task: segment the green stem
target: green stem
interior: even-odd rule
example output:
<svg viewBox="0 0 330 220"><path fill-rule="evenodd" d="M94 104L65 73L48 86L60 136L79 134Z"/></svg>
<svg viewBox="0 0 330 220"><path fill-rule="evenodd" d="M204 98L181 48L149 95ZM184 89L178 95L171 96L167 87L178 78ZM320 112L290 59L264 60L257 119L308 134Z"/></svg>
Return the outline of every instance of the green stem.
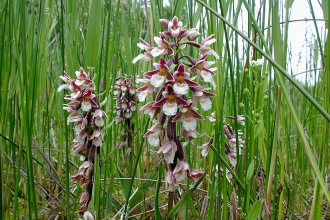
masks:
<svg viewBox="0 0 330 220"><path fill-rule="evenodd" d="M232 24L228 21L221 15L214 10L205 3L200 0L195 0L198 2L210 11L216 16L219 18L242 37L245 40L252 46L261 54L278 70L300 91L314 106L327 120L329 123L330 121L330 116L320 105L295 79L291 76L272 58L270 54L271 54L269 50L265 46L267 53L263 51L260 47L251 40L242 32ZM262 41L263 39L260 29L258 29L257 23L254 18L254 24L258 31L260 37ZM245 5L249 12L250 11L251 11L245 0L243 0ZM262 44L267 45L265 42ZM329 203L330 201L330 196L329 198Z"/></svg>

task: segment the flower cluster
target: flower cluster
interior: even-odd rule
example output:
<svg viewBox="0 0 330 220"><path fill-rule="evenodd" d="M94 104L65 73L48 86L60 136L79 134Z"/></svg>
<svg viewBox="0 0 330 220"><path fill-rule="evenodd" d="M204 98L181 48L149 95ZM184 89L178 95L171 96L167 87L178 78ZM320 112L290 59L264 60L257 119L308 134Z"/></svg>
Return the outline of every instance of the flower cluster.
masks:
<svg viewBox="0 0 330 220"><path fill-rule="evenodd" d="M224 131L225 135L228 139L228 143L230 144L225 143L225 148L226 155L230 162L233 167L236 167L237 161L237 153L240 155L241 153L241 148L242 148L244 143L245 143L241 138L242 133L240 131L236 132L238 133L237 141L238 139L239 152L237 152L236 148L236 133L234 132L229 124L225 124L224 127Z"/></svg>
<svg viewBox="0 0 330 220"><path fill-rule="evenodd" d="M119 124L123 122L125 128L121 131L122 141L117 144L117 148L121 148L126 145L126 140L127 142L128 148L126 152L128 154L130 154L132 146L132 134L134 131L134 125L131 119L132 114L136 111L135 94L135 86L133 83L133 79L132 77L128 79L119 78L116 81L114 88L114 92L116 103L116 107L115 111L117 115L115 119L116 123Z"/></svg>
<svg viewBox="0 0 330 220"><path fill-rule="evenodd" d="M100 109L100 102L92 87L93 82L82 68L75 72L77 78L75 79L71 78L66 72L60 77L65 83L58 88L58 92L65 89L72 93L65 96L65 99L71 101L67 104L64 104L63 109L67 110L70 114L67 119L67 123L74 122L76 123L74 129L77 137L73 140L72 153L75 155L79 153L84 156L84 163L80 166L77 174L72 176L71 178L74 182L78 182L82 186L86 186L86 190L79 196L78 201L82 206L77 212L80 213L84 213L87 209L91 199L93 184L94 160L95 152L99 152L99 149L102 145L102 140L103 134L101 128L104 124L104 118L107 117L106 113Z"/></svg>
<svg viewBox="0 0 330 220"><path fill-rule="evenodd" d="M143 73L143 78L136 81L139 83L144 83L144 85L137 89L139 102L145 101L148 95L155 94L153 100L140 108L140 112L147 114L153 119L158 119L156 123L150 128L144 136L148 141L151 146L159 147L158 152L167 164L167 172L166 179L170 190L174 190L178 188L178 183L184 179L186 175L195 181L203 175L203 172L196 169L191 169L185 159L183 147L180 141L180 136L184 138L187 144L191 138L196 138L198 134L196 128L198 120L204 120L203 116L199 114L196 105L199 104L203 110L209 110L213 106L209 98L215 95L209 92L205 84L209 83L215 88L215 83L213 78L216 68L210 67L216 62L212 61L207 61L208 56L213 55L217 60L220 56L209 46L216 41L212 35L203 40L201 44L196 41L200 34L197 28L184 29L181 21L175 16L172 20L160 19L161 27L167 29L154 38L157 47L153 47L148 43L142 39L137 45L144 52L133 59L133 64L139 60L149 61L161 55L158 61L153 62L154 70ZM187 45L198 48L201 55L200 58L196 59L183 53L184 49ZM199 76L200 81L196 81L196 76ZM177 127L182 129L177 133ZM176 125L181 122L181 126ZM199 84L203 82L204 86Z"/></svg>
<svg viewBox="0 0 330 220"><path fill-rule="evenodd" d="M230 163L233 168L235 168L237 163L237 151L236 144L238 140L238 144L239 150L238 155L241 155L241 149L244 145L246 141L243 141L241 135L244 134L240 131L237 132L238 136L236 140L236 132L234 132L232 128L229 124L225 124L224 127L224 133L227 139L227 142L225 142L225 150L226 156ZM208 143L206 143L199 147L200 148L202 149L201 153L205 158L208 154L209 150L209 146L213 144L213 139ZM244 116L240 115L239 114L236 118L237 124L243 125L244 127L245 123L245 119ZM215 113L213 112L208 118L211 122L215 122L216 120ZM227 169L226 171L226 175L228 179L231 178L231 175ZM226 116L226 118L234 120L235 118L236 117L230 116Z"/></svg>
<svg viewBox="0 0 330 220"><path fill-rule="evenodd" d="M253 71L260 71L261 68L263 64L263 59L258 59L256 60L251 60L250 63L251 67Z"/></svg>

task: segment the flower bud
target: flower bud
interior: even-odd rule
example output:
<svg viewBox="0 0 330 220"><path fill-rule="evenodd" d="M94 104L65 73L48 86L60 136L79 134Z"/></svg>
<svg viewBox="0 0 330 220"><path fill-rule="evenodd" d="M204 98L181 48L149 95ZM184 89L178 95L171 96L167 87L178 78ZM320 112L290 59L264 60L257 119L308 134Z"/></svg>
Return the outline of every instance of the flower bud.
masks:
<svg viewBox="0 0 330 220"><path fill-rule="evenodd" d="M164 29L168 29L168 26L169 20L165 19L160 19L159 21L161 25Z"/></svg>
<svg viewBox="0 0 330 220"><path fill-rule="evenodd" d="M175 141L175 142L177 145L177 149L176 154L178 158L180 161L183 160L184 160L184 152L181 144L179 138L179 136L176 136Z"/></svg>
<svg viewBox="0 0 330 220"><path fill-rule="evenodd" d="M247 96L249 95L249 89L248 88L244 88L243 93L246 97Z"/></svg>
<svg viewBox="0 0 330 220"><path fill-rule="evenodd" d="M167 124L167 135L169 139L169 140L173 140L175 136L173 125L173 124L170 119Z"/></svg>
<svg viewBox="0 0 330 220"><path fill-rule="evenodd" d="M84 193L80 195L77 201L78 203L82 205L82 204L86 204L90 199L90 194L89 193L85 191Z"/></svg>
<svg viewBox="0 0 330 220"><path fill-rule="evenodd" d="M193 41L197 39L199 37L200 33L199 33L197 28L193 28L191 29L187 32L186 36L189 41Z"/></svg>

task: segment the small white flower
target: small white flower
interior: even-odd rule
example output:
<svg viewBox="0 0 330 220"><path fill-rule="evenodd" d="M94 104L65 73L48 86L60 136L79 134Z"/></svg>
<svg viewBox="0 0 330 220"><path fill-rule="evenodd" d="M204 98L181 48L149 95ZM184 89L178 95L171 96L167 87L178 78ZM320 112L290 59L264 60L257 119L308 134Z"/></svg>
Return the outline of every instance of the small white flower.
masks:
<svg viewBox="0 0 330 220"><path fill-rule="evenodd" d="M161 86L164 82L165 80L165 76L162 76L158 74L156 74L152 76L150 80L152 86L156 87L156 88Z"/></svg>
<svg viewBox="0 0 330 220"><path fill-rule="evenodd" d="M138 98L140 102L144 102L147 96L147 91L142 91L138 93Z"/></svg>
<svg viewBox="0 0 330 220"><path fill-rule="evenodd" d="M196 119L191 117L184 117L183 120L183 124L182 124L185 129L188 130L195 130L197 123L196 124Z"/></svg>
<svg viewBox="0 0 330 220"><path fill-rule="evenodd" d="M81 109L86 112L90 110L91 108L91 104L88 100L88 102L83 101L81 104Z"/></svg>
<svg viewBox="0 0 330 220"><path fill-rule="evenodd" d="M188 91L189 87L187 83L183 82L185 83L174 83L173 88L174 92L176 92L178 94L184 95L188 93Z"/></svg>
<svg viewBox="0 0 330 220"><path fill-rule="evenodd" d="M210 99L208 98L201 98L200 101L201 107L202 107L204 111L206 111L212 108L212 103Z"/></svg>
<svg viewBox="0 0 330 220"><path fill-rule="evenodd" d="M177 112L177 103L175 102L166 102L163 107L163 110L166 115L172 116L176 114Z"/></svg>
<svg viewBox="0 0 330 220"><path fill-rule="evenodd" d="M94 218L90 212L89 211L85 211L87 212L84 212L83 218L85 219L83 220L94 220Z"/></svg>

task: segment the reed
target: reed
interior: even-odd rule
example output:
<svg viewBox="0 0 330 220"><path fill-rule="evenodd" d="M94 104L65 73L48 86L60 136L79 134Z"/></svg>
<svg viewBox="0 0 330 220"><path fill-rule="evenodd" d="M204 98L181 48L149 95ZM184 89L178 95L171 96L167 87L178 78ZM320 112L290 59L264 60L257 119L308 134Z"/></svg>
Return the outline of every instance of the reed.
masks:
<svg viewBox="0 0 330 220"><path fill-rule="evenodd" d="M307 0L310 15L295 19L291 18L291 11L299 7L298 1L200 1L142 1L138 0L112 1L90 0L69 1L65 0L21 1L0 0L0 170L0 195L2 199L0 213L3 219L110 219L285 219L328 219L330 203L329 184L329 125L330 63L326 56L330 53L329 34L330 24L329 1ZM189 79L211 89L202 91L211 96L212 107L204 109L198 102L194 104L198 118L195 128L199 134L186 140L180 136L181 129L187 128L180 117L165 110L166 119L159 137L165 137L163 144L171 140L177 144L182 152L173 160L166 158L166 153L147 139L152 126L161 121L160 117L151 118L139 112L141 107L152 101L160 102L159 86L144 99L140 98L145 76L152 77L154 64L160 63L160 57L154 55L151 62L131 62L145 50L136 46L142 40L149 43L151 48L158 47L153 38L170 28L165 23L177 15L186 30L197 28L200 35L186 41L175 41L173 64L168 67L174 79L166 78L174 83L183 67L186 72L202 57L198 47L204 39L213 34L211 48L219 57L208 55L205 61L214 61L214 84L200 77L193 67ZM97 115L96 110L104 112L103 143L93 160L93 167L91 199L85 209L80 211L79 196L85 192L85 185L77 183L77 174L82 170L80 157L72 154L73 141L77 140L73 124L66 125L69 114L63 108L63 96L72 92L57 92L64 70L72 79L81 66L93 82L90 86L99 101L90 114ZM190 165L185 171L189 178L180 178L180 183L172 185L168 175L183 161ZM187 103L196 98L196 84L189 84L189 90L178 95L183 101L177 111L190 108ZM295 71L295 49L290 46L296 37L306 38L299 55L301 72ZM126 111L118 112L125 99L135 102L136 111L129 112L130 118L118 124L118 116L125 116ZM136 88L128 95L122 91L120 101L116 92L126 78ZM306 36L289 36L294 25L307 23ZM91 120L88 126L91 133L96 129ZM171 54L161 54L165 61L171 59ZM178 49L188 41L195 41ZM153 107L164 108L159 103Z"/></svg>

